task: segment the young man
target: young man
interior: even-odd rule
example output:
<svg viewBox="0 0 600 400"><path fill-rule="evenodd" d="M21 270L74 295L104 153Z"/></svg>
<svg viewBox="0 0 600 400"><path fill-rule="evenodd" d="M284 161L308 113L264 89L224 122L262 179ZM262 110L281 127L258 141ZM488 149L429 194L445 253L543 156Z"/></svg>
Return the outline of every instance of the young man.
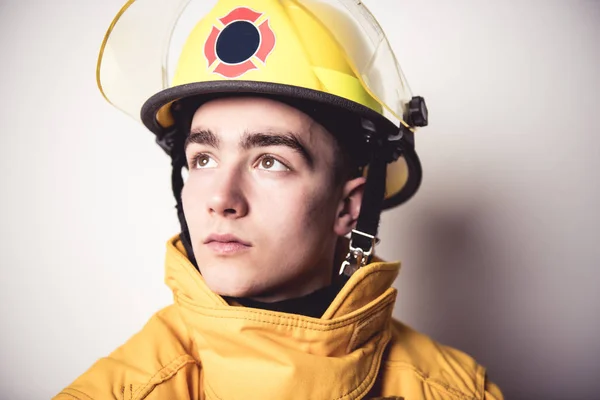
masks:
<svg viewBox="0 0 600 400"><path fill-rule="evenodd" d="M398 399L501 399L500 391L486 379L485 370L464 353L440 345L391 318L396 292L391 286L399 270L399 263L387 263L373 257L380 211L408 200L419 187L421 169L414 148L413 127L427 125L427 115L422 98L411 96L385 38L372 16L360 2L341 0L221 0L214 2L191 32L181 50L173 81L162 90L150 87L154 77L162 86L165 64L153 70L151 61L157 59L153 41L170 34L182 8L176 2L141 0L127 3L111 26L104 43L99 64L99 87L115 106L133 114L141 106L141 118L173 160L173 187L183 231L167 244L166 281L174 293L174 304L158 312L140 332L108 357L100 360L56 398L61 399ZM184 184L182 169L189 171Z"/></svg>

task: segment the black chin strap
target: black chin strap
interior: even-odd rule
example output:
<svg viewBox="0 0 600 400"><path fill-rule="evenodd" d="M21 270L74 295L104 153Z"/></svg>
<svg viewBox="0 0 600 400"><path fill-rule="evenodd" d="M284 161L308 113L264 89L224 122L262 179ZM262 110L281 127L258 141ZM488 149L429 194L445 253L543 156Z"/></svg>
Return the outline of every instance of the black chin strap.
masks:
<svg viewBox="0 0 600 400"><path fill-rule="evenodd" d="M361 206L361 210L357 222L356 227L352 233L350 245L355 248L361 248L366 253L372 250L379 226L380 219L380 215L383 205L383 201L385 194L385 187L387 167L387 163L381 154L372 158L369 167Z"/></svg>
<svg viewBox="0 0 600 400"><path fill-rule="evenodd" d="M172 175L171 177L173 193L177 201L176 206L177 214L181 229L180 239L191 263L198 269L198 266L194 255L189 232L183 209L181 194L184 182L183 183L182 172L185 167L185 156L181 157L174 157L172 163ZM183 157L183 161L179 160Z"/></svg>
<svg viewBox="0 0 600 400"><path fill-rule="evenodd" d="M363 126L366 132L367 145L370 152L367 177L360 211L356 226L351 235L349 250L345 260L342 264L339 273L350 276L359 268L369 263L374 255L374 248L377 241L377 234L386 191L387 164L396 160L402 155L401 147L391 145L387 138L378 137L370 121L364 121Z"/></svg>
<svg viewBox="0 0 600 400"><path fill-rule="evenodd" d="M198 266L193 251L188 227L184 214L181 195L184 184L182 173L187 164L184 150L185 136L178 133L183 128L176 126L165 132L161 136L156 139L157 144L171 157L172 172L171 177L172 190L176 203L176 210L181 229L180 239L190 261L198 270Z"/></svg>

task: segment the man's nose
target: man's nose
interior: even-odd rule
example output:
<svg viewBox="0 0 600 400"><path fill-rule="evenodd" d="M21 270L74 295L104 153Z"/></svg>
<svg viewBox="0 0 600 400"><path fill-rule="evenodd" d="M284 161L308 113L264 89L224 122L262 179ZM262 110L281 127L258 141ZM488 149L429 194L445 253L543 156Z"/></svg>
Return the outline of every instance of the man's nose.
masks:
<svg viewBox="0 0 600 400"><path fill-rule="evenodd" d="M213 184L211 189L212 193L208 197L207 209L210 214L223 216L223 217L235 219L240 218L246 215L248 211L248 205L243 188L243 172L235 168L219 168L219 171L215 174Z"/></svg>

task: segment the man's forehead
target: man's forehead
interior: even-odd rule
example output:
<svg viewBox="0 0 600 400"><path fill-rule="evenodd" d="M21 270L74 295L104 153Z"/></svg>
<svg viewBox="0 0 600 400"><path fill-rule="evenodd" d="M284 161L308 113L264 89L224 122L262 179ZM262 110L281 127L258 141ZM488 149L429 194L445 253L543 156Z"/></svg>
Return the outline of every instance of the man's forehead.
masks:
<svg viewBox="0 0 600 400"><path fill-rule="evenodd" d="M259 123L294 125L310 124L311 118L300 111L286 104L274 100L257 97L238 97L213 100L203 104L194 112L193 122L212 123L216 125L225 125L228 123L236 123L242 118L247 121L252 121Z"/></svg>
<svg viewBox="0 0 600 400"><path fill-rule="evenodd" d="M202 105L195 111L190 128L190 132L209 131L217 137L225 140L229 138L238 140L246 134L260 132L264 134L272 134L291 133L308 144L316 141L315 133L320 129L324 130L307 115L300 111L286 104L274 100L257 97L241 97L237 98L228 98L213 100Z"/></svg>

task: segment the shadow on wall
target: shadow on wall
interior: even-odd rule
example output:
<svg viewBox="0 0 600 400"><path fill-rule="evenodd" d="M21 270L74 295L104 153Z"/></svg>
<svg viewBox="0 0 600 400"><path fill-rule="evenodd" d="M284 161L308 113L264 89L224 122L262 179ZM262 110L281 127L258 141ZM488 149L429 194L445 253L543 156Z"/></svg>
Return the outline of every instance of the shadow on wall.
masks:
<svg viewBox="0 0 600 400"><path fill-rule="evenodd" d="M483 202L472 199L462 199L454 204L448 203L443 207L427 207L411 211L407 209L395 214L386 224L403 228L400 237L407 238L401 246L391 251L404 263L396 286L399 290L395 316L444 344L460 349L471 355L487 368L491 379L501 387L507 399L528 399L533 393L519 393L518 384L514 378L516 366L520 365L519 356L511 345L510 334L515 318L511 311L514 307L511 297L518 274L513 273L518 266L512 263L507 241L494 236L494 231L488 227L487 217L490 213Z"/></svg>

